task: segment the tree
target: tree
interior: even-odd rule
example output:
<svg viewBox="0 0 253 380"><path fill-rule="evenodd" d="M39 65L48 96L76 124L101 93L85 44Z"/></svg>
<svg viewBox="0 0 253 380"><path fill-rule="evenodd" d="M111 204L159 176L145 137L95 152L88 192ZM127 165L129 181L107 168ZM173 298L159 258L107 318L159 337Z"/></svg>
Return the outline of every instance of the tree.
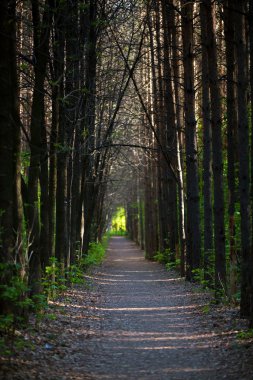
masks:
<svg viewBox="0 0 253 380"><path fill-rule="evenodd" d="M226 270L225 247L224 205L224 194L223 171L222 142L222 133L221 129L222 125L222 121L220 101L220 92L218 80L217 61L217 51L215 37L215 7L209 0L205 0L203 3L206 11L206 18L205 22L208 30L207 39L207 45L209 77L211 108L212 141L213 182L214 186L214 234L215 256L215 287L217 291L217 298L219 295L219 289L226 288Z"/></svg>
<svg viewBox="0 0 253 380"><path fill-rule="evenodd" d="M253 293L252 283L253 269L252 247L251 232L250 203L250 181L249 158L249 128L247 108L247 87L248 83L247 70L246 71L247 66L246 62L247 58L246 47L246 23L245 19L246 1L242 1L236 4L237 18L236 48L237 58L237 80L238 102L238 125L239 147L239 179L240 201L241 225L241 310L241 316L251 317L251 324L253 324L253 303L252 299Z"/></svg>
<svg viewBox="0 0 253 380"><path fill-rule="evenodd" d="M194 72L193 39L193 4L183 0L181 1L182 11L182 28L183 50L184 80L184 101L185 123L186 145L186 177L187 199L187 225L186 229L187 249L187 255L186 257L187 263L186 277L189 281L194 279L194 275L192 271L200 268L201 247L200 226L199 196L198 173L197 146L196 128L195 105Z"/></svg>
<svg viewBox="0 0 253 380"><path fill-rule="evenodd" d="M210 273L211 269L211 256L213 252L213 223L212 200L212 160L211 156L212 152L212 138L210 106L210 94L209 79L208 56L206 42L207 44L207 34L210 32L207 30L206 19L206 10L204 5L202 2L200 5L201 41L201 50L202 79L201 83L202 89L202 111L203 133L203 190L204 212L204 276L206 281L211 285L211 277Z"/></svg>

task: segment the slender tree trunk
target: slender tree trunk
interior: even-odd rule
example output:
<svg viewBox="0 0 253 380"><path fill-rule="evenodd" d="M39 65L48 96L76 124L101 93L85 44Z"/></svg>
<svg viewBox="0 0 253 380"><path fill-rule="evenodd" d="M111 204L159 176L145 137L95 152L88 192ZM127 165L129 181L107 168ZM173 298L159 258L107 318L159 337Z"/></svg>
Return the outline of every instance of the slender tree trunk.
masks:
<svg viewBox="0 0 253 380"><path fill-rule="evenodd" d="M33 96L31 115L31 138L30 145L31 153L28 180L28 208L27 212L28 218L29 242L29 249L30 271L29 281L32 293L36 293L40 291L41 268L40 251L40 226L38 208L39 199L38 196L38 183L40 172L41 146L41 127L43 120L44 108L44 84L48 59L49 40L52 17L51 5L50 0L46 1L42 24L40 22L39 4L37 0L33 0L32 5L34 36L34 55L36 58L36 62L34 70L35 74L35 78Z"/></svg>
<svg viewBox="0 0 253 380"><path fill-rule="evenodd" d="M57 3L57 11L55 15L55 36L56 42L55 69L58 90L57 95L57 108L58 112L57 117L57 127L58 131L57 142L57 160L56 164L57 168L56 209L56 225L55 248L55 254L63 269L67 262L67 181L67 149L68 151L66 133L66 111L64 101L64 94L65 96L64 86L65 64L64 65L65 55L65 39L66 5L63 7L60 0Z"/></svg>
<svg viewBox="0 0 253 380"><path fill-rule="evenodd" d="M172 60L173 70L174 94L176 114L176 131L177 157L178 179L178 193L179 223L180 252L180 273L182 277L185 276L186 245L185 220L185 193L184 188L183 165L183 107L181 103L182 101L182 92L180 84L180 76L181 72L179 63L181 58L180 51L180 35L177 31L176 26L176 14L174 10L170 10L173 12L171 19L172 48ZM170 6L173 7L173 0Z"/></svg>
<svg viewBox="0 0 253 380"><path fill-rule="evenodd" d="M67 121L66 125L67 135L67 145L72 147L72 151L68 153L67 184L67 197L68 201L67 206L68 243L68 256L67 261L68 265L74 263L77 246L76 244L77 208L80 190L79 188L80 178L80 133L81 131L79 118L80 114L80 99L81 95L79 87L80 81L79 59L81 59L81 44L77 43L79 40L81 32L79 25L78 12L78 0L68 0L67 14L66 19L66 83L65 88L66 96L68 100L66 108L66 113ZM78 93L79 98L75 97Z"/></svg>
<svg viewBox="0 0 253 380"><path fill-rule="evenodd" d="M183 46L184 82L184 100L185 122L186 126L185 130L186 136L186 176L187 198L187 265L186 278L189 280L194 280L194 275L192 271L200 268L201 243L200 228L199 192L198 175L197 147L196 128L195 105L194 74L193 43L193 4L186 0L182 0L182 26Z"/></svg>
<svg viewBox="0 0 253 380"><path fill-rule="evenodd" d="M52 120L50 136L50 146L49 153L50 151L49 172L49 207L48 211L49 225L49 257L55 256L55 232L56 210L56 201L55 203L56 197L56 154L57 132L57 119L58 111L57 94L58 92L55 85L52 90Z"/></svg>
<svg viewBox="0 0 253 380"><path fill-rule="evenodd" d="M41 137L41 160L40 183L40 188L41 192L40 199L40 215L41 221L40 244L40 252L42 268L45 268L49 263L49 212L48 214L49 206L49 198L48 194L49 186L48 163L48 155L47 138L47 134L44 116L42 120L41 132L42 136Z"/></svg>
<svg viewBox="0 0 253 380"><path fill-rule="evenodd" d="M202 3L205 5L206 15L207 39L208 62L211 103L211 114L212 136L212 150L214 194L214 231L215 253L215 287L217 291L216 295L218 298L220 289L226 289L226 270L225 247L224 207L224 196L223 173L222 137L221 130L222 124L220 100L220 92L218 80L217 61L217 52L215 38L215 29L214 6L210 0L206 0Z"/></svg>
<svg viewBox="0 0 253 380"><path fill-rule="evenodd" d="M97 16L96 2L94 0L90 0L89 9L89 29L87 47L86 76L86 86L87 92L85 104L85 133L87 136L85 144L86 144L86 153L84 168L84 189L83 193L84 215L84 230L82 246L82 252L87 253L91 237L91 230L95 208L96 197L98 193L95 184L95 176L96 178L94 157L93 153L95 144L95 98L96 80L97 60L96 55L97 33L95 25Z"/></svg>
<svg viewBox="0 0 253 380"><path fill-rule="evenodd" d="M227 0L225 3L224 16L224 29L226 48L227 83L227 154L228 166L227 173L229 197L228 198L229 228L230 256L230 265L229 269L230 279L229 293L232 300L237 291L237 258L235 233L236 229L235 222L235 208L236 196L235 173L236 149L236 144L237 140L236 136L237 112L236 113L237 106L236 102L235 69L235 15L230 6L234 7L235 2Z"/></svg>
<svg viewBox="0 0 253 380"><path fill-rule="evenodd" d="M15 38L15 20L11 5L12 1L5 0L0 3L0 26L1 34L6 37L0 39L1 54L0 59L1 98L0 107L0 197L0 242L1 262L13 262L15 255L15 237L13 233L13 216L15 197L15 188L13 185L15 179L16 167L17 163L14 154L14 144L17 125L15 123L15 118L13 112L16 106L15 101L16 93L13 97L13 93L17 91L16 84L15 74L12 61L16 61L15 48L16 41Z"/></svg>
<svg viewBox="0 0 253 380"><path fill-rule="evenodd" d="M201 2L200 7L201 35L202 55L202 60L201 64L202 68L202 109L203 131L203 187L204 209L204 278L211 286L211 258L213 251L213 225L212 202L212 170L211 147L212 141L210 105L209 77L208 66L208 57L206 44L208 31L206 27L206 21L205 6Z"/></svg>
<svg viewBox="0 0 253 380"><path fill-rule="evenodd" d="M159 3L155 8L155 16L149 18L150 57L151 61L152 85L153 92L151 98L154 105L154 121L156 128L158 137L165 148L166 142L166 125L164 103L164 83L162 76L163 69L162 64L161 50L160 17ZM168 186L166 172L167 166L161 150L159 150L157 156L157 171L158 179L157 184L158 206L158 211L159 219L158 223L159 247L159 251L162 252L169 247L169 219L171 214L171 210L169 210L168 199Z"/></svg>
<svg viewBox="0 0 253 380"><path fill-rule="evenodd" d="M165 81L164 86L165 119L166 131L166 148L170 162L171 162L174 168L177 163L177 142L176 119L172 83L172 67L170 53L170 44L172 29L172 19L174 15L172 9L166 7L166 2L162 1L162 21L164 32L164 77ZM170 217L169 220L169 241L170 253L172 261L175 261L178 243L177 209L177 190L175 178L173 176L171 172L167 174L169 196L168 197L168 209Z"/></svg>
<svg viewBox="0 0 253 380"><path fill-rule="evenodd" d="M251 226L250 203L250 179L249 156L249 129L247 103L247 91L248 85L247 68L246 59L247 61L246 38L246 21L244 15L246 11L246 1L241 1L236 3L237 16L236 31L237 73L238 105L238 124L239 146L239 181L240 203L241 225L241 312L242 316L251 318L251 324L253 324L253 290L252 286L253 266L251 238Z"/></svg>
<svg viewBox="0 0 253 380"><path fill-rule="evenodd" d="M251 93L250 91L251 97L251 157L251 210L251 216L252 214L251 223L251 247L253 247L253 0L249 0L249 26L250 56L250 87ZM251 322L253 319L253 312L251 309L251 318L250 316ZM250 280L252 281L251 286L252 289L253 287L253 278ZM250 325L253 325L252 321Z"/></svg>

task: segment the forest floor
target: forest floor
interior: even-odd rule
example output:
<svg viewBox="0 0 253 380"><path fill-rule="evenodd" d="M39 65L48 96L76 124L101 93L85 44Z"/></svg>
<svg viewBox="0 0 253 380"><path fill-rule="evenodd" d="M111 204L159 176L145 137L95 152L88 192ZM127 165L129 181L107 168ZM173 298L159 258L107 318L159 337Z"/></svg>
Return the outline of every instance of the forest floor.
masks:
<svg viewBox="0 0 253 380"><path fill-rule="evenodd" d="M70 290L52 304L50 314L40 324L39 328L28 329L25 333L25 339L28 343L26 347L10 357L1 357L0 378L5 380L20 379L56 380L107 379L201 380L214 379L244 380L253 379L253 339L239 339L238 332L246 328L246 322L240 319L238 309L210 305L211 296L205 293L198 286L186 283L174 272L167 272L161 264L144 260L143 253L130 241L122 237L115 237L111 239L104 263L91 274L86 276L87 284Z"/></svg>

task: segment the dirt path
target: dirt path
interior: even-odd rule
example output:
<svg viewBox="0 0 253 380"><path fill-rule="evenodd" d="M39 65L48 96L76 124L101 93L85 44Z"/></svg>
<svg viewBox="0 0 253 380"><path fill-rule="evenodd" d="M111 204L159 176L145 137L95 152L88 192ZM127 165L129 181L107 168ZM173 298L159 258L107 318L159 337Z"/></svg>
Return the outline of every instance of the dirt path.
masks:
<svg viewBox="0 0 253 380"><path fill-rule="evenodd" d="M162 265L144 260L143 254L130 240L115 237L111 240L105 262L90 279L93 283L92 291L78 287L57 303L61 308L55 320L44 322L34 339L34 347L32 351L28 348L8 361L4 360L0 378L7 380L29 379L46 380L119 379L142 380L204 380L211 379L248 380L253 379L253 352L252 345L239 342L236 336L236 326L239 321L236 311L204 314L201 310L207 301L206 297L174 274L169 274Z"/></svg>
<svg viewBox="0 0 253 380"><path fill-rule="evenodd" d="M197 312L203 300L200 296L189 291L190 285L185 284L183 280L168 274L161 265L144 260L143 254L134 244L123 238L113 238L109 247L107 259L97 280L101 287L102 298L99 312L103 315L101 327L101 335L95 339L97 343L95 357L87 357L86 363L95 379L188 379L253 379L253 372L244 374L239 370L243 368L242 363L230 363L233 358L228 347L229 343L227 337L232 332L224 333L224 338L220 337L220 332L215 331L215 323L205 323L205 316Z"/></svg>

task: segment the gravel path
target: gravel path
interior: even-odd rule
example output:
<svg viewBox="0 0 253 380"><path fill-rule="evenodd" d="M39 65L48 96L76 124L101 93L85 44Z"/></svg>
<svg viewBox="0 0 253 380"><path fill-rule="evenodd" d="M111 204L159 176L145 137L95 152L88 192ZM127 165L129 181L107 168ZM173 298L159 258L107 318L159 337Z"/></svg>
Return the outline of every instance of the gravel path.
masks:
<svg viewBox="0 0 253 380"><path fill-rule="evenodd" d="M22 332L29 345L9 358L0 356L0 380L115 380L119 379L138 380L218 380L222 379L235 380L253 380L253 340L241 341L237 338L238 329L243 328L243 321L238 318L238 310L234 309L211 307L207 306L210 299L194 285L187 283L173 272L168 273L162 265L144 260L143 253L130 241L122 237L116 237L111 239L104 264L86 278L91 287L81 285L68 290L63 296L51 303L51 308L56 318L52 319L47 314L38 329L29 328L26 332Z"/></svg>
<svg viewBox="0 0 253 380"><path fill-rule="evenodd" d="M231 363L233 356L227 346L226 332L223 338L216 332L214 327L205 322L205 315L198 312L201 303L199 294L192 293L190 286L174 275L169 273L159 264L144 260L143 253L130 241L121 237L111 239L107 258L96 280L102 294L101 301L97 311L101 317L100 334L96 334L91 344L93 348L93 355L86 358L86 365L93 379L160 379L180 380L232 379L253 379L253 372L245 374L238 372L241 363Z"/></svg>

